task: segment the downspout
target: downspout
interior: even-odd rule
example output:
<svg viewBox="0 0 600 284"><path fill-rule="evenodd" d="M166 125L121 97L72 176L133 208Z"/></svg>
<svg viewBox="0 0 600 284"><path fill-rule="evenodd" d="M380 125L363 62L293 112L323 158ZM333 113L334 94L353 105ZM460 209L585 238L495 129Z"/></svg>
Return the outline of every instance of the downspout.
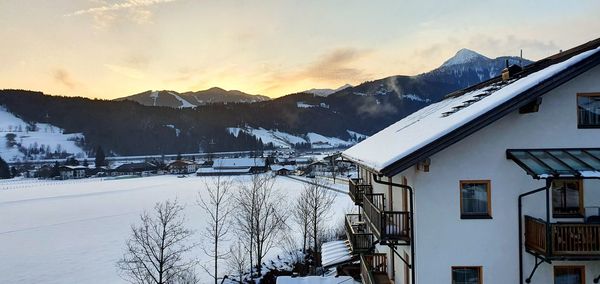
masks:
<svg viewBox="0 0 600 284"><path fill-rule="evenodd" d="M518 226L519 242L519 275L520 283L522 284L524 283L523 268L523 243L522 212L522 198L542 191L546 191L546 203L547 217L549 220L549 203L548 199L549 191L548 192L550 182L547 181L545 186L519 195L518 200L518 222L519 228Z"/></svg>
<svg viewBox="0 0 600 284"><path fill-rule="evenodd" d="M376 183L390 186L395 187L406 189L409 191L410 213L410 225L411 253L411 283L414 284L416 283L415 274L416 276L415 269L416 264L415 259L415 250L414 227L414 215L413 210L414 212L413 201L413 190L411 186L390 182L386 182L378 178L377 174L373 174L373 181Z"/></svg>

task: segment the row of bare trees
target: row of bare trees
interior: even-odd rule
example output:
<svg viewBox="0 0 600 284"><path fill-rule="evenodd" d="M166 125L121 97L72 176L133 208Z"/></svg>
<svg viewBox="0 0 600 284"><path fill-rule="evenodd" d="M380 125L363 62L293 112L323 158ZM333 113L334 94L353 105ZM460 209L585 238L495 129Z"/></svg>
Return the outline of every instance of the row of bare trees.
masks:
<svg viewBox="0 0 600 284"><path fill-rule="evenodd" d="M293 241L292 230L288 218L292 219L302 234L302 254L309 248L315 253L319 252L326 221L335 198L334 194L326 189L322 181L316 181L305 185L300 195L293 204L285 204L284 190L275 190L275 179L269 175L252 175L249 181L237 183L232 179L221 176L205 180L205 191L198 194L197 203L206 217L206 222L201 232L203 243L194 243L191 239L193 232L185 227L185 219L182 214L183 208L177 201L166 201L155 206L153 215L145 213L141 215L141 225L132 227L132 235L126 246L127 250L122 259L118 262L123 278L133 283L153 283L157 284L178 283L197 283L194 267L199 263L195 260L188 260L188 253L199 244L204 254L212 260L199 266L218 283L220 266L224 261L241 284L248 271L251 278L263 275L263 259L274 247L282 245L284 239ZM225 248L226 243L231 245Z"/></svg>
<svg viewBox="0 0 600 284"><path fill-rule="evenodd" d="M302 234L302 249L304 254L309 247L317 256L319 254L325 227L324 223L331 217L331 209L335 201L335 193L329 190L323 180L317 179L305 185L299 197L296 201L292 209L292 217L294 221L298 226Z"/></svg>

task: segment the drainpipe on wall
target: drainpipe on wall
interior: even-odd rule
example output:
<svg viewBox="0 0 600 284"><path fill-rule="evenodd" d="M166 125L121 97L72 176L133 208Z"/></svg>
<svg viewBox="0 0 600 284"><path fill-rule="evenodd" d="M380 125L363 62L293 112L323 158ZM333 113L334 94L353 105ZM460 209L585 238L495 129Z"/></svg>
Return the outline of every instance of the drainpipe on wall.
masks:
<svg viewBox="0 0 600 284"><path fill-rule="evenodd" d="M406 189L409 191L410 215L410 224L409 222L410 230L410 235L411 242L410 240L411 252L411 283L414 284L416 283L415 274L416 276L415 269L416 265L415 256L415 250L414 227L414 218L413 195L413 188L407 185L399 184L391 182L386 182L380 179L382 175L378 177L376 174L372 174L372 179L375 183Z"/></svg>
<svg viewBox="0 0 600 284"><path fill-rule="evenodd" d="M518 200L518 220L519 250L519 275L520 283L522 284L524 283L523 266L523 228L522 222L523 224L522 217L522 198L542 191L546 191L546 206L547 220L549 223L549 191L551 180L546 180L546 186L524 193L519 195ZM546 243L549 244L549 242Z"/></svg>

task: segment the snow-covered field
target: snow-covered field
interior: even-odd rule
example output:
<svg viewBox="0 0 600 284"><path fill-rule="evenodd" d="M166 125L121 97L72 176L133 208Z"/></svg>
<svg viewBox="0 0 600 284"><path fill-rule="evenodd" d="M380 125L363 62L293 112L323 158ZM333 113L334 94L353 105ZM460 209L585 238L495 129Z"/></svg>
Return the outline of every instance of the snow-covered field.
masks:
<svg viewBox="0 0 600 284"><path fill-rule="evenodd" d="M151 208L156 202L176 198L186 206L187 225L196 231L193 241L202 242L200 231L206 221L200 209L195 203L198 192L203 193L204 178L198 177L178 178L174 176L158 176L153 177L113 180L93 179L62 181L41 181L29 179L0 181L0 283L125 283L117 274L115 263L123 252L124 244L130 233L130 225L138 222L140 213ZM303 183L283 177L276 179L276 187L287 199L282 201L292 203L302 189ZM329 222L332 226L341 222L343 214L352 209L352 202L346 194L337 194L333 215ZM209 261L198 247L192 254L203 262ZM270 256L275 257L282 250L274 249ZM247 181L250 177L235 177L240 182ZM208 282L208 276L201 274L202 283ZM341 189L347 190L347 186L337 185ZM203 273L200 267L197 272Z"/></svg>

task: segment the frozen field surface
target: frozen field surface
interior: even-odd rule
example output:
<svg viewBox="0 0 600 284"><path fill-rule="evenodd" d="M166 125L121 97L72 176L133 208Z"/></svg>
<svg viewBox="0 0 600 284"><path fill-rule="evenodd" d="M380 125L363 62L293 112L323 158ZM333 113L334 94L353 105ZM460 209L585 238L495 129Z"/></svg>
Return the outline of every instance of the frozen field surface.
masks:
<svg viewBox="0 0 600 284"><path fill-rule="evenodd" d="M151 209L156 202L176 198L186 206L186 216L189 227L195 230L194 241L202 244L201 229L205 223L204 216L195 202L198 192L203 193L205 178L198 177L178 178L173 175L115 180L90 179L66 181L43 181L24 179L20 180L0 181L0 283L125 283L118 275L115 264L124 251L124 245L130 234L130 224L138 223L140 212ZM286 178L277 178L275 188L284 193L284 202L293 203L303 186L302 182ZM336 193L337 197L329 223L333 226L341 222L343 214L352 208L352 202L346 194ZM209 260L199 247L191 254L202 262ZM250 176L234 178L241 182L248 181ZM274 258L281 250L276 248L270 252ZM202 283L209 282L206 275L201 275ZM198 267L197 272L202 273L202 269Z"/></svg>

